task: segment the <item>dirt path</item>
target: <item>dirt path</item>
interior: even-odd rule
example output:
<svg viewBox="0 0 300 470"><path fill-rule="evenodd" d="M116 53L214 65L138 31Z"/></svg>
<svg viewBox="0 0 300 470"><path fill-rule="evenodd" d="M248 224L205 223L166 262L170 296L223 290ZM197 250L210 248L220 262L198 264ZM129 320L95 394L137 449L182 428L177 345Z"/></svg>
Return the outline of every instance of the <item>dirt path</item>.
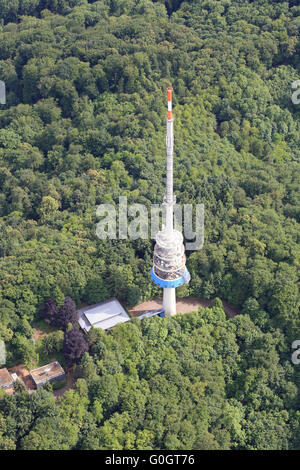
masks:
<svg viewBox="0 0 300 470"><path fill-rule="evenodd" d="M41 330L39 326L37 325L33 325L34 333L33 338L36 342L39 338L42 338L46 336L50 333L54 331L55 331L55 329L49 325L48 330L50 331L45 331Z"/></svg>
<svg viewBox="0 0 300 470"><path fill-rule="evenodd" d="M13 367L9 369L10 374L15 373L20 381L21 382L23 383L29 393L32 393L36 388L29 371L25 366L21 364Z"/></svg>
<svg viewBox="0 0 300 470"><path fill-rule="evenodd" d="M46 336L46 333L42 331L37 327L34 327L34 335L33 337L34 341L37 341L38 339L43 337Z"/></svg>
<svg viewBox="0 0 300 470"><path fill-rule="evenodd" d="M177 313L188 313L193 311L197 311L200 306L206 308L210 306L212 300L203 299L196 297L191 297L189 298L177 299ZM128 310L132 317L138 316L149 311L158 309L162 308L162 297L158 297L158 298L147 301L140 304ZM225 301L222 301L223 303L224 310L229 317L232 318L240 312L237 308Z"/></svg>

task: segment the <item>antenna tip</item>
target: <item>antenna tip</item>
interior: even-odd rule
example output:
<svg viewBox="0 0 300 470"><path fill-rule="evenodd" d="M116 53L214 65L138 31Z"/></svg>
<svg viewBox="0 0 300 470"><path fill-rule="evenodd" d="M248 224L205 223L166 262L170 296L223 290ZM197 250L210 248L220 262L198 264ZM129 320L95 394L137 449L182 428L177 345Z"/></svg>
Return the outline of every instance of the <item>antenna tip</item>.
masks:
<svg viewBox="0 0 300 470"><path fill-rule="evenodd" d="M168 87L167 89L168 95L168 121L172 120L172 93L173 89L172 87Z"/></svg>

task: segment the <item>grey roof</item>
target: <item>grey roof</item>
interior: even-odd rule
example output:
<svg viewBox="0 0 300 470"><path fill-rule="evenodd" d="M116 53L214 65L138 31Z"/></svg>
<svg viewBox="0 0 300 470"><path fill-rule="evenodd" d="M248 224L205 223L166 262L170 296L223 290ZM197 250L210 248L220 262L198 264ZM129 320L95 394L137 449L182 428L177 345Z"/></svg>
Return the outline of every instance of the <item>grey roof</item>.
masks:
<svg viewBox="0 0 300 470"><path fill-rule="evenodd" d="M145 318L149 318L160 314L165 311L163 310L165 309L158 309L150 311L149 311L145 313L138 316L137 318L141 319Z"/></svg>
<svg viewBox="0 0 300 470"><path fill-rule="evenodd" d="M52 379L59 377L64 374L65 374L64 370L61 366L58 361L55 361L51 363L30 371L30 374L36 385L40 384Z"/></svg>
<svg viewBox="0 0 300 470"><path fill-rule="evenodd" d="M115 297L113 299L90 306L84 307L78 310L78 317L79 325L87 332L91 329L92 325L95 328L100 328L104 330L109 329L117 325L117 324L126 322L130 320L130 318L120 303Z"/></svg>

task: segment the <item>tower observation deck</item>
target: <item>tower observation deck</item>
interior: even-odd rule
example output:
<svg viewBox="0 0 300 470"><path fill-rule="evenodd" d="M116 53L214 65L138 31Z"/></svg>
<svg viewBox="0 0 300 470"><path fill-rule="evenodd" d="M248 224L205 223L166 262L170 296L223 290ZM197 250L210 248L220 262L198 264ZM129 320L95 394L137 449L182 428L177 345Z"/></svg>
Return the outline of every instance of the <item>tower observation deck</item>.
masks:
<svg viewBox="0 0 300 470"><path fill-rule="evenodd" d="M163 288L163 307L167 316L176 314L176 295L175 291L177 287L190 281L190 275L185 265L186 261L185 252L182 235L179 231L174 229L173 224L175 197L173 193L173 145L174 141L173 130L172 97L172 87L167 88L168 94L168 109L167 124L166 147L166 189L163 204L165 211L165 225L162 230L157 233L153 259L153 267L151 271L151 278L153 282Z"/></svg>

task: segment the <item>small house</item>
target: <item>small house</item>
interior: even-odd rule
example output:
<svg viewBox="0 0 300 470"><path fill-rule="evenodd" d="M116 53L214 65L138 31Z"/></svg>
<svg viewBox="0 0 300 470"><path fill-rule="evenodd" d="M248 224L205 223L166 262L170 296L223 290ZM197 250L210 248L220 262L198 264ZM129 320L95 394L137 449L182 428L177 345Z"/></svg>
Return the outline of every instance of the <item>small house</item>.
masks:
<svg viewBox="0 0 300 470"><path fill-rule="evenodd" d="M33 381L37 388L38 388L44 385L48 382L52 382L58 380L63 380L66 378L65 371L57 361L51 363L36 369L30 371L30 375Z"/></svg>

